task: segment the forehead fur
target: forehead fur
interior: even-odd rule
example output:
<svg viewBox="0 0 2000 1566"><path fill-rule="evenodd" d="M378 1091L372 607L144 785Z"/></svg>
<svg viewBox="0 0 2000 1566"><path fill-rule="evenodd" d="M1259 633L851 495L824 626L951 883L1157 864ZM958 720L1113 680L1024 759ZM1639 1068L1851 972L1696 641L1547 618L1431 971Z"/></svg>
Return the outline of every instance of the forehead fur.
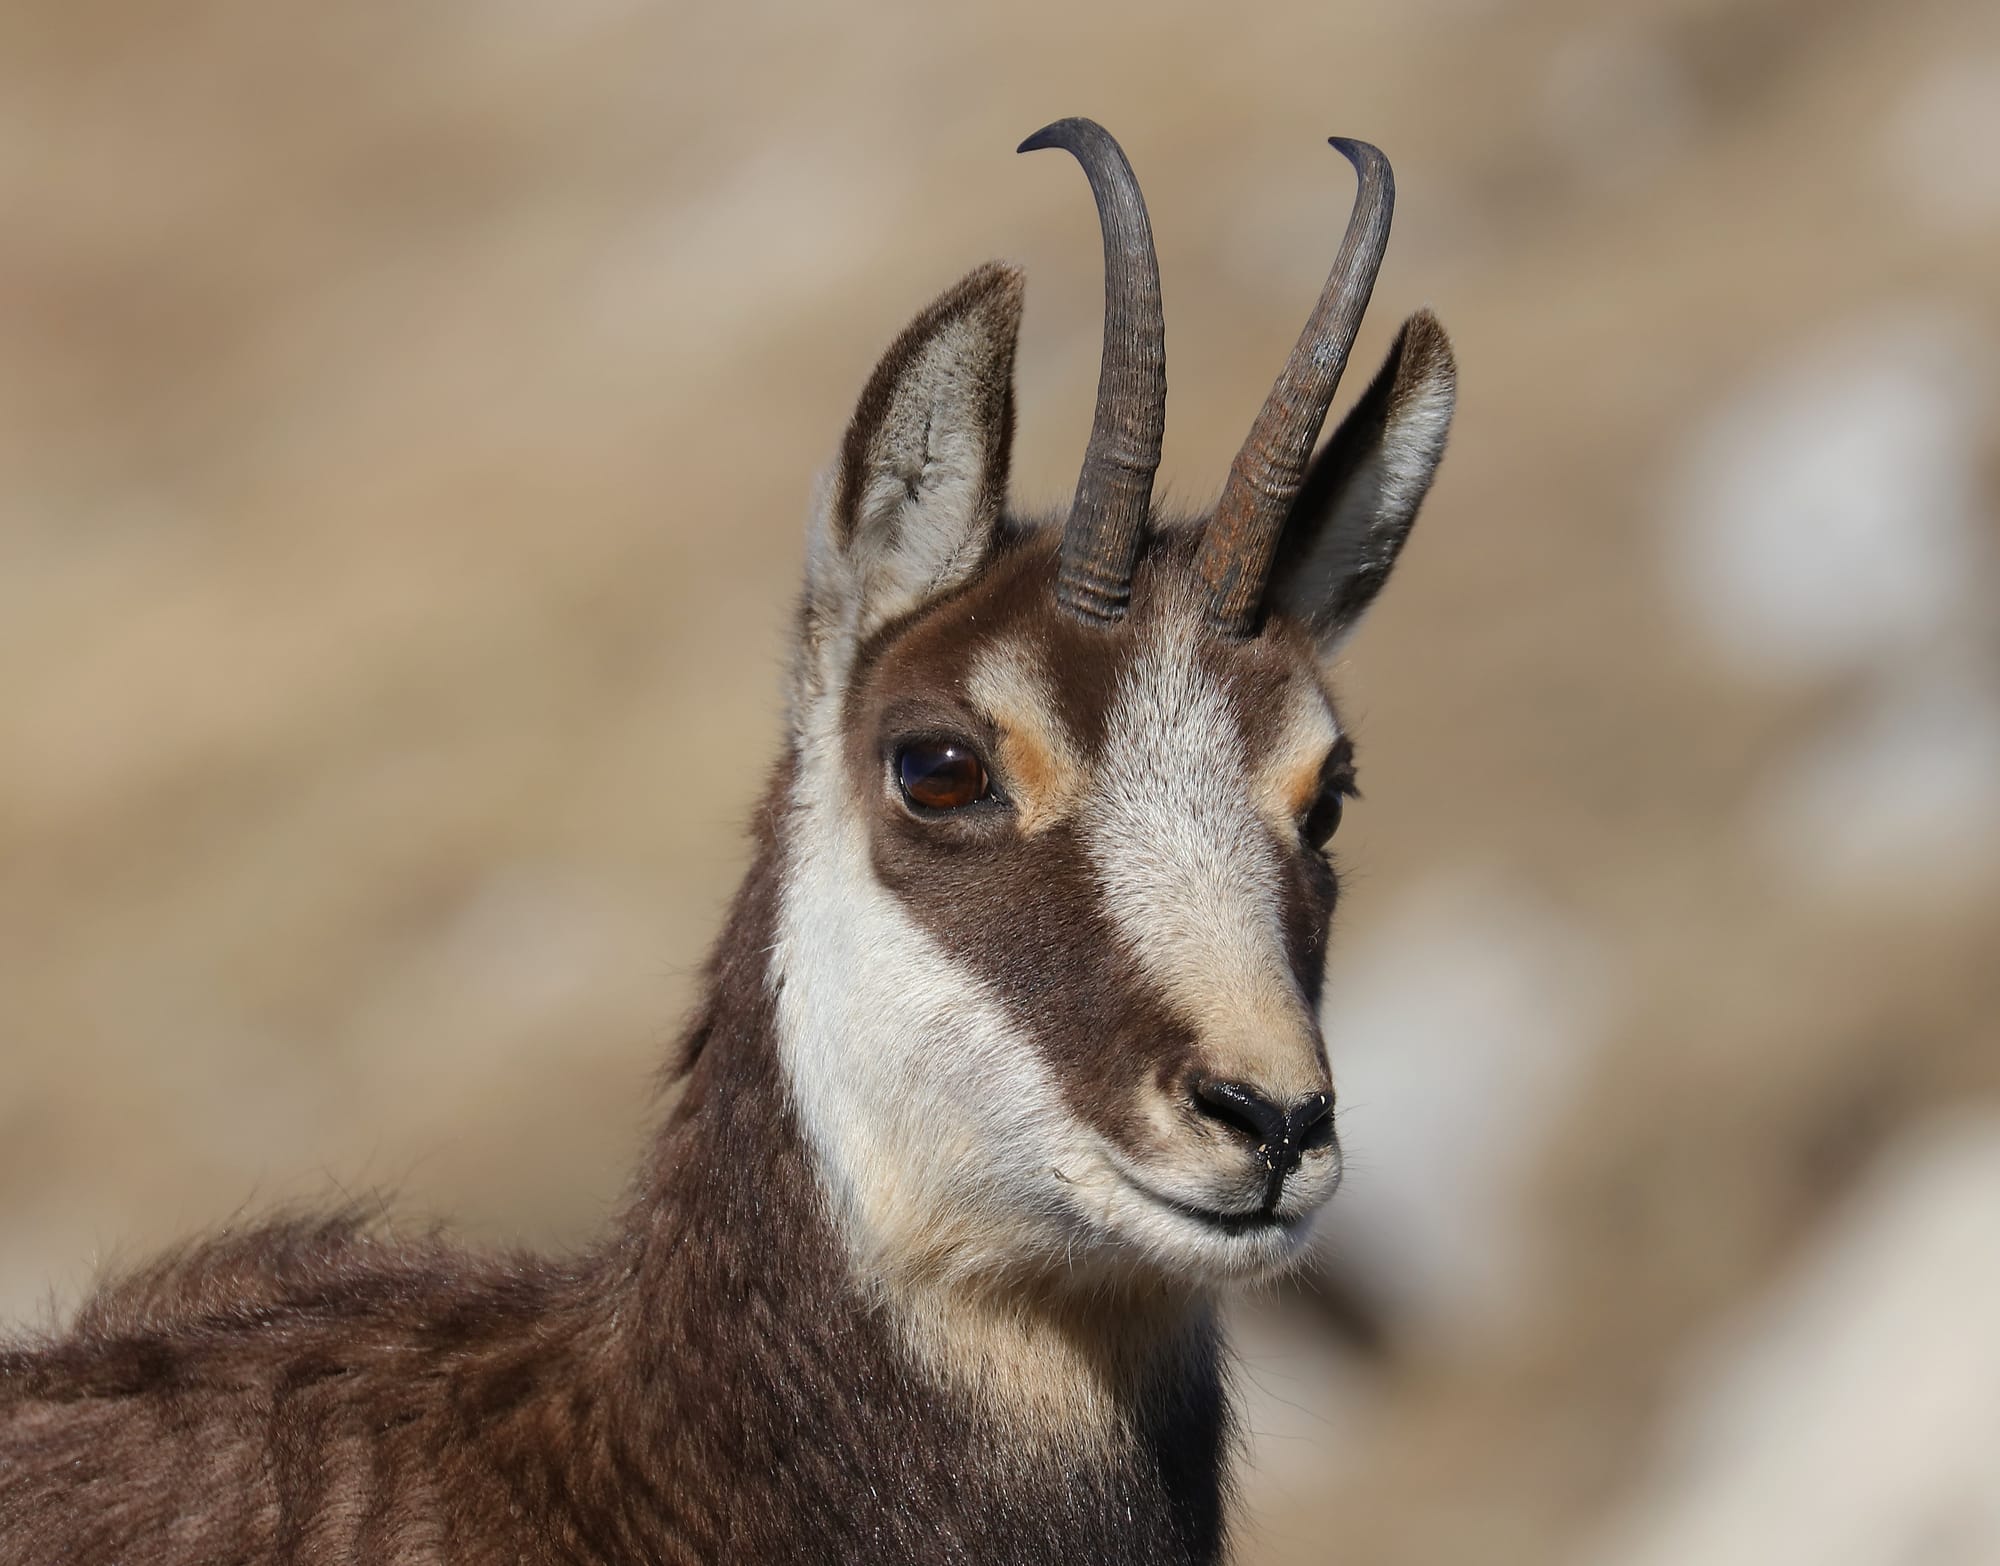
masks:
<svg viewBox="0 0 2000 1566"><path fill-rule="evenodd" d="M1188 525L1155 525L1135 574L1130 611L1115 625L1085 624L1058 607L1054 595L1060 528L1014 523L1005 532L990 564L965 587L907 620L884 627L860 650L845 697L849 729L901 718L918 725L926 708L938 722L972 719L986 732L973 736L1000 743L990 724L1004 709L1038 731L1036 765L1093 757L1102 750L1114 707L1134 665L1163 635L1183 640L1200 620L1203 589L1193 567L1199 533ZM1288 617L1274 612L1257 638L1237 642L1202 632L1194 636L1190 652L1204 675L1222 692L1246 749L1263 762L1284 751L1288 796L1299 792L1303 753L1309 751L1314 788L1319 761L1340 730L1311 634Z"/></svg>

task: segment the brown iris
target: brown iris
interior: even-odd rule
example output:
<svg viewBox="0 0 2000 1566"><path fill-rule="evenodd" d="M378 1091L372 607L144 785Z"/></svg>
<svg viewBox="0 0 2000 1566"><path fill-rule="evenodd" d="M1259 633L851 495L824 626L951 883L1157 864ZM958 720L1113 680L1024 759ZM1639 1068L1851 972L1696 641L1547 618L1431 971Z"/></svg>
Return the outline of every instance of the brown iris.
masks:
<svg viewBox="0 0 2000 1566"><path fill-rule="evenodd" d="M978 755L962 744L941 741L913 743L904 747L896 757L897 774L904 794L913 805L925 810L952 810L970 806L989 796L990 779Z"/></svg>

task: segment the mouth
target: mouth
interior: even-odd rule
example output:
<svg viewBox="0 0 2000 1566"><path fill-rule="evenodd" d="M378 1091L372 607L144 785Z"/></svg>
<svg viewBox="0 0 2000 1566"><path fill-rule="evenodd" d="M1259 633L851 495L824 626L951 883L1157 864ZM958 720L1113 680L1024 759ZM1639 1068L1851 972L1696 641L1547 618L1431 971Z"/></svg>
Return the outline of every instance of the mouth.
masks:
<svg viewBox="0 0 2000 1566"><path fill-rule="evenodd" d="M1125 1179L1139 1192L1157 1205L1220 1234L1231 1236L1253 1235L1289 1231L1309 1217L1309 1213L1286 1215L1279 1212L1273 1204L1239 1211L1213 1209L1169 1195L1128 1174Z"/></svg>

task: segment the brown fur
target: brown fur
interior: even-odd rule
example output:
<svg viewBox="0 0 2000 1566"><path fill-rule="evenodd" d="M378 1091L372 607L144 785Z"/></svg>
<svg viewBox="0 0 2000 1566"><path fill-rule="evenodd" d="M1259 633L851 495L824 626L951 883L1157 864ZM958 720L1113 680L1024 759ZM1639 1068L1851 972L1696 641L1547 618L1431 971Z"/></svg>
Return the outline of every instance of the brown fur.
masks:
<svg viewBox="0 0 2000 1566"><path fill-rule="evenodd" d="M675 1062L681 1091L621 1218L598 1246L570 1259L474 1256L434 1239L396 1240L348 1217L293 1220L220 1237L104 1287L64 1330L0 1351L0 1565L261 1566L265 1563L1006 1562L1210 1563L1222 1554L1226 1413L1218 1346L1201 1289L1134 1260L1079 1288L1057 1265L922 1295L923 1275L899 1294L855 1261L790 1084L774 962L790 825L812 742L797 734L757 819L755 860L710 959L703 999ZM867 818L872 873L958 966L995 996L1057 1077L1070 1112L1140 1158L1163 1134L1215 1147L1261 1189L1245 1139L1197 1112L1187 1084L1201 1065L1201 1024L1165 998L1102 907L1074 816L1089 781L1120 761L1103 753L1118 677L1161 615L1191 592L1193 529L1156 528L1119 625L1082 625L1054 606L1054 533L1001 518L1021 284L1011 270L983 268L918 316L870 380L841 452L830 535L807 575L794 703L840 702L838 773ZM1310 614L1278 614L1252 639L1199 650L1247 755L1284 759L1289 703L1318 662ZM1001 804L920 820L887 786L897 743L924 733L966 735L1044 806L1030 830ZM1282 812L1268 830L1295 1009L1315 1004L1335 875ZM1422 488L1373 532L1299 564L1343 624L1373 595ZM980 660L1009 645L1029 645L1060 691L1054 709L1010 716L980 706ZM1423 388L1391 368L1363 406L1368 450ZM1415 332L1411 360L1450 367L1441 336ZM1336 437L1330 462L1365 473L1368 451ZM1322 482L1300 526L1315 532L1336 498ZM1349 557L1364 559L1366 585L1342 577Z"/></svg>
<svg viewBox="0 0 2000 1566"><path fill-rule="evenodd" d="M1130 1062L1163 1086L1183 1084L1202 1064L1194 1031L1137 973L1132 955L1104 916L1095 880L1073 824L1059 821L1027 833L1002 814L967 811L962 820L915 822L879 783L898 737L938 730L973 734L992 753L1007 754L1003 739L968 697L981 656L995 644L1031 644L1058 679L1062 718L1092 766L1116 767L1119 758L1102 754L1108 709L1119 678L1152 630L1153 618L1192 579L1193 532L1161 529L1140 565L1128 619L1108 628L1082 623L1058 607L1053 596L1055 529L1044 527L1003 533L996 557L969 588L911 622L890 626L857 661L847 702L848 761L859 797L874 800L874 871L952 955L991 984L1051 1061L1074 1110L1098 1130L1137 1156L1148 1152L1154 1136L1137 1115ZM1286 707L1272 694L1314 660L1287 625L1274 625L1256 642L1211 647L1215 670L1232 696L1246 750L1256 755L1285 728ZM1276 846L1289 878L1281 897L1296 980L1305 995L1316 1000L1338 881L1324 857L1294 840ZM980 895L974 899L940 859L941 843L978 856ZM1188 1134L1211 1130L1195 1119Z"/></svg>
<svg viewBox="0 0 2000 1566"><path fill-rule="evenodd" d="M571 1261L474 1257L437 1242L382 1239L348 1217L293 1221L213 1240L104 1289L59 1337L0 1351L0 1562L176 1566L264 1563L864 1561L1205 1561L1219 1548L1222 1403L1212 1337L1197 1328L1123 1384L1125 1437L1108 1450L1059 1458L1022 1452L993 1410L926 1377L852 1279L825 1216L777 1075L764 973L778 853L767 809L757 858L709 969L707 996L682 1048L687 1082L626 1215L603 1246Z"/></svg>

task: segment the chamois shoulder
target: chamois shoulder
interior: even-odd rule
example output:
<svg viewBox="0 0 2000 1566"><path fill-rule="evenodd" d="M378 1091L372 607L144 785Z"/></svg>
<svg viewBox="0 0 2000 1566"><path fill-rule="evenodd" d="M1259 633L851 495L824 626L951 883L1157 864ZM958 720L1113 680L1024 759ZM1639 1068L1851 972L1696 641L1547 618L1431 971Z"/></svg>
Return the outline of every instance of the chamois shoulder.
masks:
<svg viewBox="0 0 2000 1566"><path fill-rule="evenodd" d="M0 1371L32 1381L36 1370L81 1370L87 1364L180 1362L227 1354L232 1344L258 1341L267 1353L282 1341L301 1351L323 1333L346 1333L443 1349L470 1344L547 1309L566 1274L552 1263L478 1254L453 1244L436 1232L394 1236L379 1219L352 1209L322 1214L294 1215L207 1236L100 1282L67 1323L0 1352ZM133 1345L151 1345L151 1352L134 1356Z"/></svg>

